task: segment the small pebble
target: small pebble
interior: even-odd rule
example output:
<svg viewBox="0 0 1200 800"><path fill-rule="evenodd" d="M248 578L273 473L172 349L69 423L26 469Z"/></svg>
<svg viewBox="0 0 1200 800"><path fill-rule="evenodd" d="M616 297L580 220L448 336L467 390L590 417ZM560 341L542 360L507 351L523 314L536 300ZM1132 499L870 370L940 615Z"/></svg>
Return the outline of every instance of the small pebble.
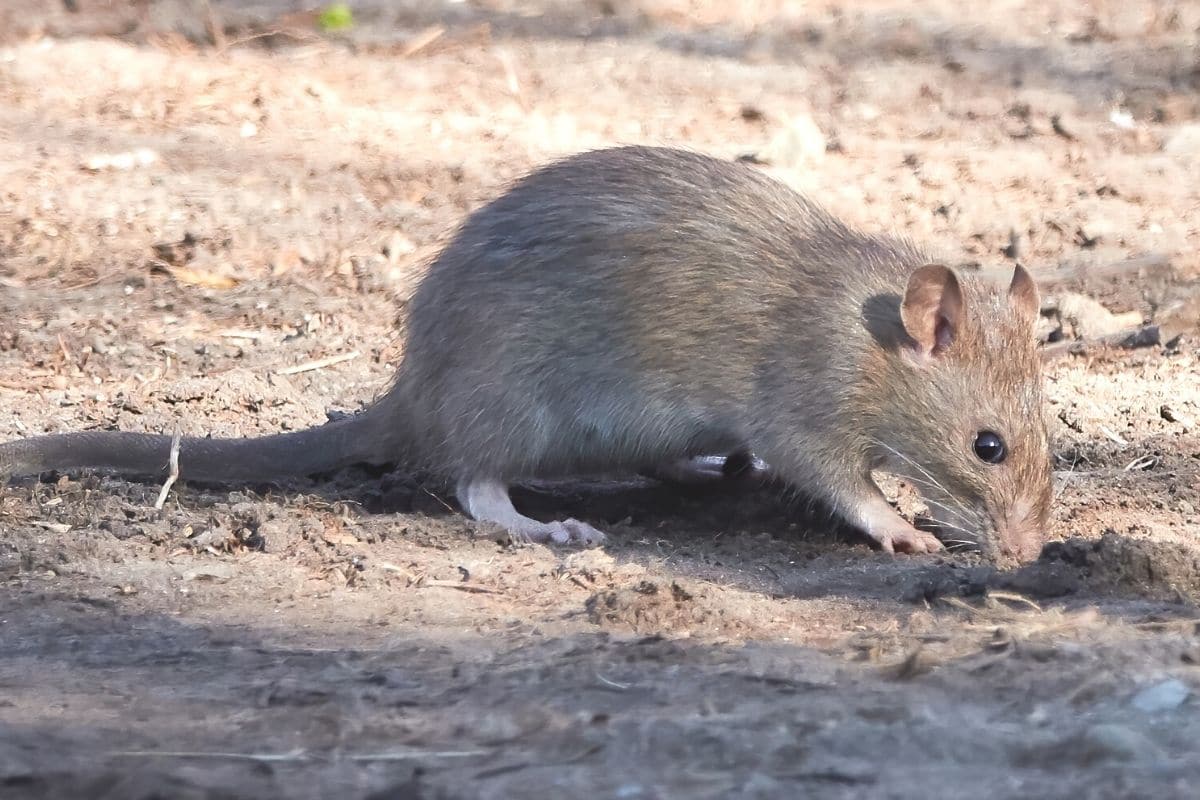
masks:
<svg viewBox="0 0 1200 800"><path fill-rule="evenodd" d="M1200 125L1194 124L1179 125L1166 133L1163 149L1167 154L1191 158L1196 158L1200 153Z"/></svg>
<svg viewBox="0 0 1200 800"><path fill-rule="evenodd" d="M825 155L827 148L827 139L824 133L808 115L798 114L783 126L758 156L765 163L794 168L814 163L822 159Z"/></svg>
<svg viewBox="0 0 1200 800"><path fill-rule="evenodd" d="M1173 422L1188 426L1192 424L1191 418L1181 414L1168 405L1162 405L1160 408L1160 416L1165 420L1169 422Z"/></svg>
<svg viewBox="0 0 1200 800"><path fill-rule="evenodd" d="M1135 708L1146 713L1156 713L1172 710L1183 704L1187 699L1191 692L1190 688L1179 679L1171 679L1142 689L1133 696L1131 703Z"/></svg>

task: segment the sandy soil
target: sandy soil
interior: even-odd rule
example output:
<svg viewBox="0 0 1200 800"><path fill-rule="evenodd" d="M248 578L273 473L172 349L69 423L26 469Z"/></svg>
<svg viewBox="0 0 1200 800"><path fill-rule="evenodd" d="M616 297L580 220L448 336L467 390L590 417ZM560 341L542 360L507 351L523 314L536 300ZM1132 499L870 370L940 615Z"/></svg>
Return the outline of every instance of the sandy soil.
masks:
<svg viewBox="0 0 1200 800"><path fill-rule="evenodd" d="M0 439L94 427L243 436L306 426L359 407L384 387L402 352L405 301L430 256L460 218L535 163L616 142L675 143L730 158L749 156L858 226L913 235L960 265L1079 268L1068 289L1161 325L1160 344L1132 350L1091 346L1049 363L1047 379L1060 486L1052 540L1036 565L1002 574L966 555L887 557L822 517L789 506L775 492L738 485L694 493L645 481L528 487L517 498L535 516L576 515L611 532L603 551L505 547L420 476L347 472L326 482L282 487L175 486L163 511L153 510L159 488L86 474L16 482L0 492L0 797L363 798L1189 797L1200 777L1200 379L1197 208L1200 203L1200 6L1186 2L686 2L355 2L356 27L324 36L288 2L0 2ZM1099 278L1096 266L1161 253L1170 267Z"/></svg>

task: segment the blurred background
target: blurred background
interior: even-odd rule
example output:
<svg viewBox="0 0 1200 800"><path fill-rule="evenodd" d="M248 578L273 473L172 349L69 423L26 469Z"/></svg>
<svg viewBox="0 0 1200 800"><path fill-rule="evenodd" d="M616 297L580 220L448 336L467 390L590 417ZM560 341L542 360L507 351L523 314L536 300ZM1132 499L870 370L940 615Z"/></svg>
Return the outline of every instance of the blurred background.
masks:
<svg viewBox="0 0 1200 800"><path fill-rule="evenodd" d="M998 2L586 0L574 2L484 0L339 3L73 0L0 2L0 103L4 113L0 159L5 212L21 222L0 232L8 274L35 257L42 277L72 282L145 259L147 243L193 235L220 243L225 256L211 267L234 281L308 265L352 273L358 256L360 277L403 290L435 241L465 212L532 165L560 155L613 143L664 143L755 161L858 225L919 237L961 264L1022 260L1033 267L1108 260L1139 252L1168 251L1185 270L1193 270L1200 139L1199 3L1162 0Z"/></svg>

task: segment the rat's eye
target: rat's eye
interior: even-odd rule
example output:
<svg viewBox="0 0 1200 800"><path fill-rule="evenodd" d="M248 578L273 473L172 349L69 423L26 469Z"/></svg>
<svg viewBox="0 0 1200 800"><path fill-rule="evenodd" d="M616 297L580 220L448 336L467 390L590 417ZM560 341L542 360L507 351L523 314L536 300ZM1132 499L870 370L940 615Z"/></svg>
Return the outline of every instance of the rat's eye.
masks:
<svg viewBox="0 0 1200 800"><path fill-rule="evenodd" d="M974 452L979 459L990 464L1000 464L1006 458L1007 450L1004 440L997 434L991 431L979 431L976 436L973 447Z"/></svg>

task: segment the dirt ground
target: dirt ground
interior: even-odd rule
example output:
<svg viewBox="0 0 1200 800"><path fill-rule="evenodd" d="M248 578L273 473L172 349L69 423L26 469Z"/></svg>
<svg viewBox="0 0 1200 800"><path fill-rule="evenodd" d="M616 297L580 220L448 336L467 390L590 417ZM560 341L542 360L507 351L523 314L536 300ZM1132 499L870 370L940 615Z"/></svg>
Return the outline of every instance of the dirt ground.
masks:
<svg viewBox="0 0 1200 800"><path fill-rule="evenodd" d="M706 3L683 0L356 2L350 30L319 33L312 15L287 2L1 2L0 16L0 440L87 427L244 436L307 426L360 407L385 386L402 353L405 302L428 259L463 216L531 166L563 154L613 143L666 143L758 162L855 225L914 236L964 268L1026 263L1038 274L1073 266L1080 276L1062 287L1161 326L1158 344L1130 350L1089 345L1047 363L1047 378L1059 490L1051 540L1038 564L1003 574L967 555L890 557L773 491L732 485L699 493L634 479L528 487L516 499L535 516L576 515L610 532L604 549L510 548L457 512L443 488L402 473L346 472L320 484L245 487L177 485L157 512L158 487L87 474L17 481L0 491L0 798L492 798L1191 797L1200 778L1200 335L1195 287L1200 277L1200 5L1192 2L903 2L896 0ZM1170 264L1103 278L1095 268L1150 253Z"/></svg>

